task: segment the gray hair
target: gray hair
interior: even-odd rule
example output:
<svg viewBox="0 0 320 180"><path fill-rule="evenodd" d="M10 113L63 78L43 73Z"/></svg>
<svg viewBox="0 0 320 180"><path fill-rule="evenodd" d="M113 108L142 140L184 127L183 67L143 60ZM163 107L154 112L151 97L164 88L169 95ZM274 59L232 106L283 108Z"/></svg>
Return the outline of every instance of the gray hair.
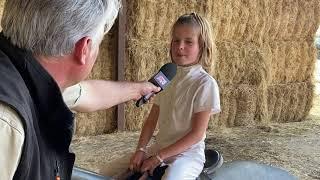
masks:
<svg viewBox="0 0 320 180"><path fill-rule="evenodd" d="M87 36L91 37L94 46L98 46L100 44L103 37L103 31L108 31L113 24L117 16L120 6L119 0L6 0L1 24L3 29L4 36L10 39L11 43L21 48L28 50L37 55L52 56L60 56L70 54L74 48L75 44L82 38Z"/></svg>

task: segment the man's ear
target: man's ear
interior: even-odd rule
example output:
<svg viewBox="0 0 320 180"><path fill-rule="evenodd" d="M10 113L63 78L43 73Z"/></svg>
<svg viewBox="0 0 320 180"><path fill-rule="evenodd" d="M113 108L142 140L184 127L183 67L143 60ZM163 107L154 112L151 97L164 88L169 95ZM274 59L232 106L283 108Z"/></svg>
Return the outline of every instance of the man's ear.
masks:
<svg viewBox="0 0 320 180"><path fill-rule="evenodd" d="M92 43L92 40L88 37L84 37L80 39L75 45L74 55L75 59L79 64L84 65L86 64L86 57L90 55L90 51Z"/></svg>

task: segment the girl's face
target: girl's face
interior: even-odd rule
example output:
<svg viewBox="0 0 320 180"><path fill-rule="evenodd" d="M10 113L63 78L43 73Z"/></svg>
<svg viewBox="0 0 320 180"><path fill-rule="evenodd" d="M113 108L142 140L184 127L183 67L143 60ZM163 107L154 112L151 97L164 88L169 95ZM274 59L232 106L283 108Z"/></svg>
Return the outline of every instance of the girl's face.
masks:
<svg viewBox="0 0 320 180"><path fill-rule="evenodd" d="M178 65L182 66L191 65L198 63L199 59L199 55L200 49L198 40L199 34L199 29L195 28L190 25L178 25L174 28L173 32L171 46L171 51L172 61Z"/></svg>

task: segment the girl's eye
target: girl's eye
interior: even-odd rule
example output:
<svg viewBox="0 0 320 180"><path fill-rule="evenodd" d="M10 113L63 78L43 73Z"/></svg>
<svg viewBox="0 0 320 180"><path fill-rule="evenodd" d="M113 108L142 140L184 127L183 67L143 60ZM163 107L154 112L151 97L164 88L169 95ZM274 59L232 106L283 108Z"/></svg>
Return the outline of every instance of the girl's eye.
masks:
<svg viewBox="0 0 320 180"><path fill-rule="evenodd" d="M179 43L179 40L173 40L174 43Z"/></svg>

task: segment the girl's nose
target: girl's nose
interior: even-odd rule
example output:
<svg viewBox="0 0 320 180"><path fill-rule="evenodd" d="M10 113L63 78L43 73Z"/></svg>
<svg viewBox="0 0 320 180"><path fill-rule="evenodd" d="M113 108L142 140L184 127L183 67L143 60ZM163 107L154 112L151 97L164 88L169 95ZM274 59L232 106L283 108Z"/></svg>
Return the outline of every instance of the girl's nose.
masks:
<svg viewBox="0 0 320 180"><path fill-rule="evenodd" d="M179 50L183 50L184 48L184 44L182 43L180 43L178 48Z"/></svg>

